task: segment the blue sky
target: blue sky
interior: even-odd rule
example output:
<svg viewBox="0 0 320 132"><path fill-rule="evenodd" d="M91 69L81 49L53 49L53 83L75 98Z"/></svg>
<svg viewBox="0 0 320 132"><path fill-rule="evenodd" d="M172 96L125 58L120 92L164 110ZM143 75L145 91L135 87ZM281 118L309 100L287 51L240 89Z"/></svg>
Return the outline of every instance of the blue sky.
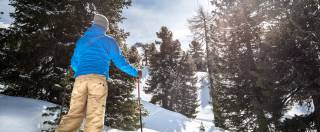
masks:
<svg viewBox="0 0 320 132"><path fill-rule="evenodd" d="M192 36L189 30L188 26L187 19L191 18L195 13L199 6L203 6L206 9L210 9L209 0L132 0L133 4L129 8L124 10L123 15L127 18L121 25L126 31L130 32L130 35L126 42L131 45L137 42L149 43L153 42L157 39L156 34L160 29L161 26L167 26L173 33L174 39L179 39L182 44L182 46L185 50L188 46L188 43L192 40ZM9 0L0 0L0 11L3 11L5 14L1 17L0 22L0 26L4 24L10 24L13 20L9 17L9 13L14 10L8 6Z"/></svg>
<svg viewBox="0 0 320 132"><path fill-rule="evenodd" d="M4 12L4 15L0 16L0 26L4 24L8 24L12 22L13 21L9 16L9 12L13 12L15 10L8 5L9 4L9 0L0 0L0 12Z"/></svg>

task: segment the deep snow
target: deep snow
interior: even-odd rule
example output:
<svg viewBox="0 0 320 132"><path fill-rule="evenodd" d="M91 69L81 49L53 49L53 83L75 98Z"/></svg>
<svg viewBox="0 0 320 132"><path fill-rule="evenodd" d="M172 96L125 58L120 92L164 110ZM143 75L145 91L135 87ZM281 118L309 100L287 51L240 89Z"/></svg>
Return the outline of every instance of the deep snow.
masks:
<svg viewBox="0 0 320 132"><path fill-rule="evenodd" d="M37 100L20 97L12 97L8 96L0 95L0 132L38 132L40 131L42 116L42 111L48 106L56 106L53 104L48 102Z"/></svg>

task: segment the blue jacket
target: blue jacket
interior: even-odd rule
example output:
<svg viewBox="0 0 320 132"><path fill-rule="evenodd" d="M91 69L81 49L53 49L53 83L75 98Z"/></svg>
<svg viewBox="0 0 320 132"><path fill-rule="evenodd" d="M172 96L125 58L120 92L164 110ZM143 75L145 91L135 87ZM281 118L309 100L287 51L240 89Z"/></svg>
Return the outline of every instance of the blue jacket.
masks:
<svg viewBox="0 0 320 132"><path fill-rule="evenodd" d="M122 71L134 77L138 77L138 71L129 64L121 53L121 50L118 45L116 41L111 37L105 34L104 28L98 25L93 24L77 42L75 50L71 60L71 66L75 73L75 77L81 75L92 74L96 74L105 75L109 79L109 65L111 60L115 65L118 68Z"/></svg>

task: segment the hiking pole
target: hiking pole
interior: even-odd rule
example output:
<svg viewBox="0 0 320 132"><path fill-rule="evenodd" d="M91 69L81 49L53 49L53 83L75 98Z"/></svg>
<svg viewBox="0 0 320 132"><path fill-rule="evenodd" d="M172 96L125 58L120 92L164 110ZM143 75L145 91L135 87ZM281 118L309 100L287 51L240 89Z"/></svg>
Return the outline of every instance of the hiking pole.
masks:
<svg viewBox="0 0 320 132"><path fill-rule="evenodd" d="M140 99L141 101L140 94L140 76L138 79L138 104L139 110L140 114L139 112L140 118L140 126L141 132L143 132L143 130L142 127L143 129L142 122L142 118L141 111L141 107L140 103L141 105Z"/></svg>

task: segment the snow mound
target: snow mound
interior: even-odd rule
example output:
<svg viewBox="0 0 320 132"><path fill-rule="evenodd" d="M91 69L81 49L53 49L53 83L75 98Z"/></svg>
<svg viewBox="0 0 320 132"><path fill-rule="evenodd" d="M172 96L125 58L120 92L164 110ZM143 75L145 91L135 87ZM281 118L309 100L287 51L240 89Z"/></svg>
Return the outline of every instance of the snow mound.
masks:
<svg viewBox="0 0 320 132"><path fill-rule="evenodd" d="M143 87L147 86L146 82L149 77L149 71L147 66L142 69L143 73L143 76L141 80L140 88L140 92L142 103L145 109L149 112L148 116L143 118L144 128L151 129L156 131L165 132L170 132L174 131L179 132L188 132L199 131L202 122L207 132L219 131L223 131L221 129L214 127L213 121L214 115L213 117L212 106L210 103L211 99L209 92L209 83L206 72L198 72L194 75L197 79L196 87L198 88L198 100L200 105L197 109L198 112L195 119L190 119L179 113L173 112L160 107L150 103L147 103L151 100L152 94L147 94L143 91ZM137 97L138 95L138 89L134 89L133 94ZM148 131L147 129L143 131Z"/></svg>
<svg viewBox="0 0 320 132"><path fill-rule="evenodd" d="M143 118L143 123L145 128L148 128L163 132L168 131L181 131L181 129L186 128L186 122L190 122L190 120L184 116L178 113L172 112L170 111L154 105L145 101L142 101L144 107L148 110L149 114L144 120Z"/></svg>
<svg viewBox="0 0 320 132"><path fill-rule="evenodd" d="M48 102L37 100L20 97L12 97L8 96L0 95L0 131L3 132L36 132L40 131L41 126L42 122L42 110L43 112L46 108L47 107L51 107L56 105L53 104Z"/></svg>
<svg viewBox="0 0 320 132"><path fill-rule="evenodd" d="M221 131L219 128L215 128L212 122L197 120L190 119L179 113L173 112L160 107L152 104L145 101L142 101L144 107L148 110L149 114L148 116L143 119L144 128L150 129L161 132L192 132L199 131L201 123L202 122L208 132Z"/></svg>

